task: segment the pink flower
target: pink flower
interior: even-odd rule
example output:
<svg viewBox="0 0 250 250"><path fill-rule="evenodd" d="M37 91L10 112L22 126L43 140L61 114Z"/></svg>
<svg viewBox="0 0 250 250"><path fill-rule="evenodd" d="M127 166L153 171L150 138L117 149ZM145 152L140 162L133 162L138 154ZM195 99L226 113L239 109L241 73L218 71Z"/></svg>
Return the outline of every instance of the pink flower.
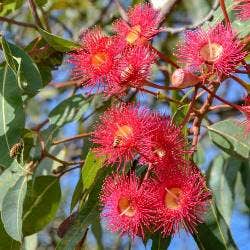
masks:
<svg viewBox="0 0 250 250"><path fill-rule="evenodd" d="M250 0L234 0L234 1L236 5L234 8L238 13L237 13L240 19L243 20L249 20L250 18Z"/></svg>
<svg viewBox="0 0 250 250"><path fill-rule="evenodd" d="M93 137L92 141L97 145L96 149L95 149L98 154L107 156L107 164L118 163L120 166L122 162L126 162L132 160L141 150L144 151L143 149L150 139L151 128L152 120L152 116L148 109L142 107L129 105L123 105L119 107L113 107L104 113L100 119L100 123L97 127L93 133Z"/></svg>
<svg viewBox="0 0 250 250"><path fill-rule="evenodd" d="M152 125L155 129L151 131L151 141L146 145L147 149L147 152L143 154L142 159L143 163L151 163L157 174L160 175L162 171L165 172L167 168L172 166L176 167L176 165L182 164L184 160L184 155L188 152L186 142L184 137L182 134L181 129L174 125L170 117L161 116L157 114Z"/></svg>
<svg viewBox="0 0 250 250"><path fill-rule="evenodd" d="M146 80L150 77L152 64L155 62L156 56L148 47L143 46L137 47L130 48L125 50L117 64L110 75L110 78L108 79L109 87L107 90L107 94L110 95L116 94L117 95L123 94L129 87L140 88L144 85Z"/></svg>
<svg viewBox="0 0 250 250"><path fill-rule="evenodd" d="M137 235L144 236L144 230L149 228L151 223L153 219L152 215L155 208L155 201L153 189L152 190L153 185L149 182L144 182L140 184L140 182L135 175L134 173L129 176L120 176L116 174L107 178L103 186L102 192L100 197L101 203L104 208L101 216L106 219L108 228L113 232L118 232L121 234L127 233L133 238Z"/></svg>
<svg viewBox="0 0 250 250"><path fill-rule="evenodd" d="M245 130L246 134L250 133L250 95L248 95L247 97L246 95L245 101L245 105L243 106L238 106L239 111L241 111L244 115L247 118L241 123L245 126Z"/></svg>
<svg viewBox="0 0 250 250"><path fill-rule="evenodd" d="M120 38L120 42L124 44L124 46L128 45L143 44L148 40L149 40L155 35L159 32L158 27L161 21L160 12L152 8L151 4L138 4L133 8L129 10L128 15L128 23L123 20L119 20L114 24L114 28Z"/></svg>
<svg viewBox="0 0 250 250"><path fill-rule="evenodd" d="M156 230L160 230L163 236L167 236L178 232L182 228L189 232L193 233L197 224L203 222L204 214L206 212L211 195L210 191L207 190L205 180L196 167L180 168L179 167L168 169L165 173L165 179L157 185L157 191L158 202L155 221Z"/></svg>
<svg viewBox="0 0 250 250"><path fill-rule="evenodd" d="M237 39L235 34L230 27L224 26L223 24L219 24L212 28L205 30L200 28L193 31L187 31L185 34L185 38L183 43L178 46L176 55L179 59L180 63L184 64L185 66L190 67L203 73L217 73L220 78L223 75L227 75L234 72L236 66L239 65L244 58L246 54L243 50L243 46L239 40Z"/></svg>
<svg viewBox="0 0 250 250"><path fill-rule="evenodd" d="M81 39L82 47L71 53L70 52L70 57L69 62L73 64L73 74L75 78L81 79L83 83L87 86L92 87L98 87L105 82L107 76L110 72L116 61L117 53L112 38L106 35L98 28L94 28L87 31L82 35Z"/></svg>

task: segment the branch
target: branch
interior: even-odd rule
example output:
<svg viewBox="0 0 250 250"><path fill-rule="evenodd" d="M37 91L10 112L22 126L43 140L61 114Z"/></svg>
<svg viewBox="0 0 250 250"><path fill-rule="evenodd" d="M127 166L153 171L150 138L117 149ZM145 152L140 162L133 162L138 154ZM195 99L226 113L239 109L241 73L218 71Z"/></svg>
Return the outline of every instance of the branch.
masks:
<svg viewBox="0 0 250 250"><path fill-rule="evenodd" d="M71 141L81 139L85 137L89 136L93 133L90 132L88 133L84 133L70 137L59 140L53 142L52 145L55 145Z"/></svg>
<svg viewBox="0 0 250 250"><path fill-rule="evenodd" d="M219 2L218 0L215 0L211 9L207 15L202 19L196 23L191 25L186 25L182 27L176 28L170 27L161 29L160 31L163 32L167 32L172 34L176 34L184 31L190 29L194 29L201 25L212 18L216 9L217 9Z"/></svg>
<svg viewBox="0 0 250 250"><path fill-rule="evenodd" d="M37 29L36 25L29 23L18 21L17 21L13 19L4 17L0 17L0 21L2 22L6 22L11 24L15 24L16 25L30 28Z"/></svg>
<svg viewBox="0 0 250 250"><path fill-rule="evenodd" d="M37 12L36 2L35 4L34 0L29 0L29 4L32 15L34 18L35 22L38 27L43 28L43 26Z"/></svg>

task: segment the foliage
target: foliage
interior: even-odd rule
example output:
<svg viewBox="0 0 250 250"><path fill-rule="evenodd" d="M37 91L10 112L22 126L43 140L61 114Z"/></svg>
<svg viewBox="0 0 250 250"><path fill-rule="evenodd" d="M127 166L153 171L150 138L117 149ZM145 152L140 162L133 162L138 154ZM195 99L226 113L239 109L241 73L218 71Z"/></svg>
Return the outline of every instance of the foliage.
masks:
<svg viewBox="0 0 250 250"><path fill-rule="evenodd" d="M114 171L115 166L104 166L108 157L99 156L93 149L93 145L89 137L100 120L99 116L112 105L118 104L120 99L126 102L145 102L151 109L169 112L175 123L182 128L187 144L191 146L194 135L190 133L193 124L185 120L188 116L190 120L195 110L202 110L206 97L198 99L194 110L190 110L197 88L193 86L187 90L162 90L154 95L150 95L151 88L147 93L128 92L125 97L109 96L89 93L82 85L82 81L70 75L72 66L68 62L69 52L80 49L79 32L98 24L110 33L114 18L124 14L124 6L133 5L143 1L122 1L120 6L113 1L43 0L18 1L4 0L0 5L1 48L0 57L0 170L0 249L28 249L28 236L47 232L54 248L59 250L72 249L111 249L103 238L108 234L115 249L125 249L124 243L119 239L115 241L106 231L100 219L99 195L104 179ZM197 123L201 134L195 154L184 156L188 159L192 158L201 170L205 169L208 188L212 191L213 197L204 223L200 224L192 236L199 249L236 249L241 247L235 244L231 221L235 206L249 216L250 208L250 135L239 120L240 106L244 104L241 97L250 89L249 85L241 87L249 80L249 64L247 74L238 75L241 86L235 88L235 82L229 78L213 91L225 99L232 99L234 107L220 107L215 96ZM173 49L185 30L199 26L206 28L224 20L224 15L219 5L209 0L195 0L190 1L163 1L160 11L166 18L162 23L163 31L153 41L154 46L171 61L176 61ZM249 50L250 21L243 21L238 19L233 9L234 1L225 0L227 11L233 26L240 39L246 41L245 51ZM175 70L174 65L161 60L157 63L152 75L155 82L170 87L170 77ZM171 237L164 237L158 232L148 232L143 240L145 244L152 242L152 249L166 249L172 244ZM127 173L136 168L139 160L135 159L126 169ZM92 244L88 237L92 233L96 240L97 248ZM145 167L136 173L142 178L145 174ZM210 159L210 152L216 152L214 159ZM57 235L53 230L58 227ZM234 94L241 88L240 94ZM126 240L126 248L130 241ZM239 194L235 191L242 189Z"/></svg>

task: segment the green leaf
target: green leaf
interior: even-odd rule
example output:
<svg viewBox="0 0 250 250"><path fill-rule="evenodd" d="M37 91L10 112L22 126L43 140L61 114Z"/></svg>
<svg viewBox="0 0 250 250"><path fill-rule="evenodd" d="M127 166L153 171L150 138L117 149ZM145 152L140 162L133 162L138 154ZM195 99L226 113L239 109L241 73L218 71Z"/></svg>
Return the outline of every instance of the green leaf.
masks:
<svg viewBox="0 0 250 250"><path fill-rule="evenodd" d="M0 243L1 241L0 249L5 250L20 250L21 246L20 242L13 240L6 232L4 228L4 226L1 220L0 221Z"/></svg>
<svg viewBox="0 0 250 250"><path fill-rule="evenodd" d="M50 112L49 117L50 123L59 127L71 122L79 120L87 109L88 109L89 105L89 104L82 95L75 95L65 100L59 104Z"/></svg>
<svg viewBox="0 0 250 250"><path fill-rule="evenodd" d="M42 36L47 42L48 44L56 50L62 52L67 52L71 51L80 47L78 44L68 40L62 38L58 36L52 34L40 28L38 30L39 32Z"/></svg>
<svg viewBox="0 0 250 250"><path fill-rule="evenodd" d="M58 177L48 176L40 176L36 178L35 177L35 181L31 180L28 183L27 194L25 198L24 204L23 221L23 232L24 236L33 234L39 231L45 227L55 216L59 206L61 197L61 191Z"/></svg>
<svg viewBox="0 0 250 250"><path fill-rule="evenodd" d="M70 210L72 213L72 211L80 199L82 195L83 189L82 178L80 177L74 191L71 202Z"/></svg>
<svg viewBox="0 0 250 250"><path fill-rule="evenodd" d="M3 200L2 209L2 221L4 225L4 227L6 231L11 237L17 241L21 242L22 240L22 220L23 204L26 193L27 187L27 177L23 176L21 176L18 180L14 186L9 189Z"/></svg>
<svg viewBox="0 0 250 250"><path fill-rule="evenodd" d="M241 161L237 159L230 157L224 157L220 155L215 158L215 159L209 169L208 181L209 185L212 190L215 197L216 202L218 210L225 220L225 221L229 227L233 208L234 204L234 192L236 179L238 171L241 165Z"/></svg>
<svg viewBox="0 0 250 250"><path fill-rule="evenodd" d="M2 36L0 40L2 45L4 56L5 58L7 63L11 69L12 69L15 74L17 74L18 68L18 67L10 49L9 44L5 39L6 38L3 37Z"/></svg>
<svg viewBox="0 0 250 250"><path fill-rule="evenodd" d="M250 210L250 160L246 161L245 160L242 164L241 169L241 176L243 185L245 189L245 195L244 193L245 203L249 208Z"/></svg>
<svg viewBox="0 0 250 250"><path fill-rule="evenodd" d="M7 169L0 175L0 212L2 209L2 205L4 197L10 188L14 186L19 178L20 178L20 173L17 172L12 170L12 167L11 167Z"/></svg>
<svg viewBox="0 0 250 250"><path fill-rule="evenodd" d="M20 140L23 129L24 128L25 118L21 96L20 91L17 85L17 81L14 74L10 68L6 65L4 69L0 69L0 140L1 150L0 165L6 168L10 166L13 161L14 160L10 158L9 154L11 147Z"/></svg>
<svg viewBox="0 0 250 250"><path fill-rule="evenodd" d="M211 206L208 212L207 213L205 223L201 224L198 225L197 229L197 233L193 235L194 238L196 242L200 249L209 250L233 250L238 249L233 239L229 228L224 220L218 211L215 205L211 202Z"/></svg>
<svg viewBox="0 0 250 250"><path fill-rule="evenodd" d="M210 137L214 144L215 144L223 150L230 155L239 157L245 159L249 159L250 155L250 134L247 135L244 131L244 127L239 121L231 120L233 119L229 119L227 120L221 121L210 126L208 126L209 134Z"/></svg>
<svg viewBox="0 0 250 250"><path fill-rule="evenodd" d="M98 203L99 195L102 185L104 179L110 171L110 170L107 166L106 168L102 168L100 172L99 170L98 176L89 195L88 199L81 210L79 212L76 219L75 219L74 223L69 229L62 240L58 244L56 249L59 250L75 250L76 245L80 241L83 236L83 235L89 224L92 224L92 221L95 220L98 215Z"/></svg>
<svg viewBox="0 0 250 250"><path fill-rule="evenodd" d="M152 245L151 250L166 250L168 247L171 241L171 237L163 238L162 237L160 232L156 232L158 233L154 233L152 237Z"/></svg>
<svg viewBox="0 0 250 250"><path fill-rule="evenodd" d="M19 86L25 95L26 94L32 96L36 95L38 92L43 86L42 79L39 71L37 66L28 54L23 50L17 46L13 44L9 43L2 37L2 43L6 60L8 64L16 75L17 78L19 83Z"/></svg>
<svg viewBox="0 0 250 250"><path fill-rule="evenodd" d="M105 160L105 157L97 157L95 153L94 152L90 150L85 160L84 167L83 165L82 172L82 178L83 186L85 189L89 189L91 187L95 180L97 174L101 167L102 167Z"/></svg>

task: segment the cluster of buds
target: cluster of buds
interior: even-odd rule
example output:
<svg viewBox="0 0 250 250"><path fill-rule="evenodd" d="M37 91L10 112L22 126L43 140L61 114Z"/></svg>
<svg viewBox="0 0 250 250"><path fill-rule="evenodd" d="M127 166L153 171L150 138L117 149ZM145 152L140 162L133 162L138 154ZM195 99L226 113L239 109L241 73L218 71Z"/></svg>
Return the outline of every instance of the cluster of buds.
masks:
<svg viewBox="0 0 250 250"><path fill-rule="evenodd" d="M103 209L101 216L107 220L107 225L111 231L128 234L133 238L137 235L144 237L146 233L159 231L163 237L178 233L181 228L194 234L197 224L203 222L211 197L211 192L207 189L205 180L199 169L187 156L189 152L187 140L180 129L175 125L170 117L159 114L139 105L126 104L112 107L102 115L92 137L97 155L106 156L106 165L116 166L116 172L106 178L100 197L100 201ZM160 54L151 44L150 40L162 30L158 28L162 20L159 10L155 10L148 4L140 4L129 10L126 21L121 19L115 22L113 26L114 35L110 36L104 33L100 28L96 27L85 32L81 36L81 48L71 53L69 62L73 64L73 76L80 80L85 87L95 91L100 91L109 96L120 96L126 94L130 87L143 91L145 86L158 87L149 81L152 66ZM230 24L219 23L213 27L201 28L186 32L183 41L177 47L176 54L180 67L175 70L171 79L174 88L184 88L193 86L197 84L203 84L211 79L218 82L230 75L243 61L247 53L244 49L244 45L237 37ZM247 19L250 11L244 11L244 7L249 5L249 1L236 0L236 10L242 19ZM247 125L250 119L249 114L249 99L243 107L236 107L247 115ZM137 159L136 166L131 167L131 163ZM178 67L174 62L173 66Z"/></svg>

